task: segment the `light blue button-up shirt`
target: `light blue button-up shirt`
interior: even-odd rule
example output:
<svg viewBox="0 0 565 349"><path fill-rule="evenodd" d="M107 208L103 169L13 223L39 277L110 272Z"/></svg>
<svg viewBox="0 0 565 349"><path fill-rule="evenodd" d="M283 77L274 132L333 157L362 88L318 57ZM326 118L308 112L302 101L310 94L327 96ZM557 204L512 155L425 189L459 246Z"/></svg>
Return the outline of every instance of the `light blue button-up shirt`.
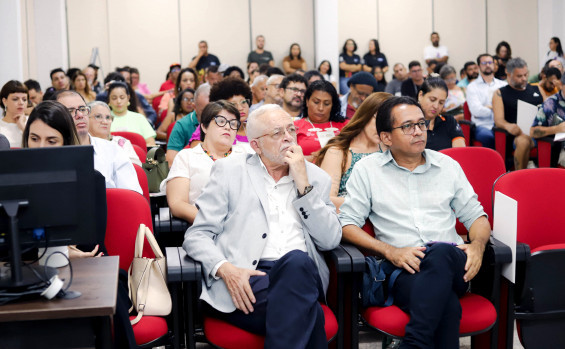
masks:
<svg viewBox="0 0 565 349"><path fill-rule="evenodd" d="M347 185L348 194L340 210L339 216L342 226L353 224L361 228L368 217L374 227L375 237L379 240L398 248L422 246L431 241L440 241L462 244L464 240L456 233L455 224L458 217L468 230L477 218L486 215L463 171L458 163L446 155L426 149L424 155L426 162L412 171L398 165L389 151L368 156L358 162L354 168Z"/></svg>

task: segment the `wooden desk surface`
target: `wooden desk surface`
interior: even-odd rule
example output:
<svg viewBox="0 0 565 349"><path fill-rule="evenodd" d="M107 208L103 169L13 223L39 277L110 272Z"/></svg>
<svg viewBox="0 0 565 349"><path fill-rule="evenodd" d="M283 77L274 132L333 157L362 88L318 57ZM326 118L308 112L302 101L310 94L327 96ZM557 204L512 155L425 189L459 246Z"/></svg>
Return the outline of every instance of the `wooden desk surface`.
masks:
<svg viewBox="0 0 565 349"><path fill-rule="evenodd" d="M44 298L22 301L18 301L0 306L0 322L54 319L89 317L102 316L110 316L114 314L116 305L119 259L116 255L96 258L71 259L73 270L73 282L69 290L79 291L83 294L75 299L68 300L55 298L50 301ZM59 277L64 278L66 288L70 275L68 267L59 268Z"/></svg>

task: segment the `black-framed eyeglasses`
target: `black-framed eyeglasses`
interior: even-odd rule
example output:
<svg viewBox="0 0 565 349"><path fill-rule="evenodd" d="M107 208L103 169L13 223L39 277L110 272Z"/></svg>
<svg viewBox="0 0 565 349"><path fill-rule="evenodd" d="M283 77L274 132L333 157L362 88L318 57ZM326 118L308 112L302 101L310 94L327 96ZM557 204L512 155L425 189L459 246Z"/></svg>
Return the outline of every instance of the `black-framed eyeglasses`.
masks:
<svg viewBox="0 0 565 349"><path fill-rule="evenodd" d="M397 127L393 127L391 130L397 129L401 129L404 134L407 135L413 135L417 126L419 127L421 131L426 131L427 129L427 125L426 121L422 120L421 121L414 123L408 123Z"/></svg>
<svg viewBox="0 0 565 349"><path fill-rule="evenodd" d="M372 94L372 92L370 93L363 92L358 89L355 85L351 85L352 89L355 90L356 93L360 96L366 98L371 94Z"/></svg>
<svg viewBox="0 0 565 349"><path fill-rule="evenodd" d="M78 108L69 108L67 109L71 116L75 118L77 117L77 113L80 112L83 116L87 116L90 114L91 108L88 106L82 106Z"/></svg>
<svg viewBox="0 0 565 349"><path fill-rule="evenodd" d="M286 132L293 137L296 138L297 133L299 128L295 125L291 125L286 128L275 128L272 132L264 134L260 136L255 138L256 139L263 138L261 137L269 136L274 140L278 140L282 138Z"/></svg>
<svg viewBox="0 0 565 349"><path fill-rule="evenodd" d="M237 131L241 125L240 121L236 119L233 119L228 121L224 116L218 115L213 118L218 127L224 127L228 122L230 128Z"/></svg>
<svg viewBox="0 0 565 349"><path fill-rule="evenodd" d="M114 117L110 115L96 114L95 114L91 116L98 121L102 121L104 120L109 121L113 121Z"/></svg>
<svg viewBox="0 0 565 349"><path fill-rule="evenodd" d="M296 94L299 94L304 95L306 91L306 89L301 89L294 87L287 87L286 89L291 91Z"/></svg>

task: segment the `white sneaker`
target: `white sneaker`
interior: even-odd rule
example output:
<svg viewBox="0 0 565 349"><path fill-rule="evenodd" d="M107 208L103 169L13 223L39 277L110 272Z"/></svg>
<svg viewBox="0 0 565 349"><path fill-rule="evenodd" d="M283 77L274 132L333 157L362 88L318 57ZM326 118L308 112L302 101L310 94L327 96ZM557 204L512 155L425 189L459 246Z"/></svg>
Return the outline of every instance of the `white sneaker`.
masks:
<svg viewBox="0 0 565 349"><path fill-rule="evenodd" d="M530 169L537 168L537 167L533 161L531 159L529 162L528 160L527 168Z"/></svg>

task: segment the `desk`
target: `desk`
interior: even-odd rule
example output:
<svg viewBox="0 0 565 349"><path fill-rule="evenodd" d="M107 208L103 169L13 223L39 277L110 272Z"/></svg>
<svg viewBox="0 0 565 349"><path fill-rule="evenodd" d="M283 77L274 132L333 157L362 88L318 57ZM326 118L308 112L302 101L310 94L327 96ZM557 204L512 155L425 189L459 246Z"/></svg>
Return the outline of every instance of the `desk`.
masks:
<svg viewBox="0 0 565 349"><path fill-rule="evenodd" d="M70 289L81 292L83 296L70 300L57 299L49 300L43 298L16 302L0 306L0 349L9 348L64 348L89 347L110 348L112 344L111 320L116 306L118 274L118 257L111 257L72 259L73 275L73 282ZM59 276L68 282L70 273L68 267L59 269Z"/></svg>

